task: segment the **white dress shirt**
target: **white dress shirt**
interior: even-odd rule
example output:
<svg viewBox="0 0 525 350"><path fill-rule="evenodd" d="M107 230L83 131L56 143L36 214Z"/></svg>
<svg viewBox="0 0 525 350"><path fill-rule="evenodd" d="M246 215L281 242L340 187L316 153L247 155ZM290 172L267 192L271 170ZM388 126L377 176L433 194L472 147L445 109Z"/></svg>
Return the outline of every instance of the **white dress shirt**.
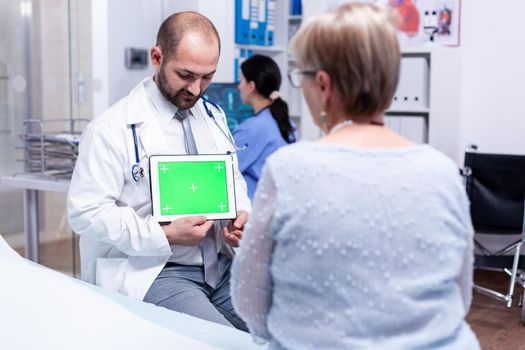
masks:
<svg viewBox="0 0 525 350"><path fill-rule="evenodd" d="M166 154L186 154L182 124L178 119L174 118L178 108L166 99L162 94L153 79L145 82L146 91L152 104L158 112L157 116L164 125L163 130L164 134L158 137L164 137L169 147ZM192 113L192 107L189 111L190 123L199 154L215 154L219 153L218 148L214 142L212 135L207 123L201 118L197 118L196 113ZM187 265L202 265L203 263L201 246L193 246L171 245L172 255L169 261ZM215 230L220 232L216 235L217 241L218 251L224 248L225 243L218 223Z"/></svg>

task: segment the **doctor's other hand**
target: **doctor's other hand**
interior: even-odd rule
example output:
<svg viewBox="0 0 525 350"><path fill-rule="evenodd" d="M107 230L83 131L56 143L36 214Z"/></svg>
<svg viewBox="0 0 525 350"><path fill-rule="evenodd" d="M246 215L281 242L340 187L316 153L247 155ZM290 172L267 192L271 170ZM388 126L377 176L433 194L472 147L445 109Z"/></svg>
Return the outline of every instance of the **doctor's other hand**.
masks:
<svg viewBox="0 0 525 350"><path fill-rule="evenodd" d="M215 221L207 220L205 216L191 216L174 220L169 224L162 227L168 241L172 245L196 246L200 244L206 235L208 231L213 225Z"/></svg>
<svg viewBox="0 0 525 350"><path fill-rule="evenodd" d="M249 215L246 211L238 210L236 219L231 221L228 226L224 228L224 238L226 242L233 247L239 247L245 225L248 219Z"/></svg>

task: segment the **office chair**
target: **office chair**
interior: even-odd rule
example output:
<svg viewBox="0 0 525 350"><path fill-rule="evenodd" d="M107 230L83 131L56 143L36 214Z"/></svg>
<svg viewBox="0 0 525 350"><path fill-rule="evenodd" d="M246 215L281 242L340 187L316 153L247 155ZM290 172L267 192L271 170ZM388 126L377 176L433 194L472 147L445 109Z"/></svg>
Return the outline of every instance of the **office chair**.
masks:
<svg viewBox="0 0 525 350"><path fill-rule="evenodd" d="M524 219L525 201L525 156L519 155L492 154L478 153L476 145L471 145L465 152L464 168L460 171L465 178L466 190L471 203L471 215L475 233L484 233L498 235L520 235L519 239L497 251L491 251L481 244L475 237L474 242L476 248L475 263L476 268L503 268L503 271L510 275L509 291L506 295L475 284L474 289L481 293L505 302L508 309L512 306L515 284L518 283L525 287L525 256L520 256L522 250L525 245L525 223ZM519 300L522 307L522 320L525 326L525 317L524 292ZM513 257L505 254L513 251Z"/></svg>

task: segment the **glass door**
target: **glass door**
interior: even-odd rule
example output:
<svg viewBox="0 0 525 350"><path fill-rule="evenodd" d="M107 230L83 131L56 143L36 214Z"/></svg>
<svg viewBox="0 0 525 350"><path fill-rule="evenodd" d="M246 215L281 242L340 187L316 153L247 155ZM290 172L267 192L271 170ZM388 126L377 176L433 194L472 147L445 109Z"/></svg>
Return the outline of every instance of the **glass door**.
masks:
<svg viewBox="0 0 525 350"><path fill-rule="evenodd" d="M91 0L0 0L0 165L0 178L24 171L21 135L24 130L23 123L29 119L35 119L45 123L47 132L71 131L73 118L91 118L91 94L89 89L91 72L91 29ZM74 275L78 270L78 244L68 225L65 193L38 191L40 234L40 263L57 270ZM25 240L22 190L0 185L0 233L12 247L23 254ZM49 122L58 118L61 122Z"/></svg>
<svg viewBox="0 0 525 350"><path fill-rule="evenodd" d="M0 177L10 175L23 170L23 163L16 160L22 158L22 153L15 147L22 122L32 114L31 95L32 78L31 71L31 42L32 20L32 8L30 0L0 0L0 165ZM0 186L0 220L2 224L0 232L5 239L17 247L23 245L24 239L19 233L23 231L23 207L21 190Z"/></svg>

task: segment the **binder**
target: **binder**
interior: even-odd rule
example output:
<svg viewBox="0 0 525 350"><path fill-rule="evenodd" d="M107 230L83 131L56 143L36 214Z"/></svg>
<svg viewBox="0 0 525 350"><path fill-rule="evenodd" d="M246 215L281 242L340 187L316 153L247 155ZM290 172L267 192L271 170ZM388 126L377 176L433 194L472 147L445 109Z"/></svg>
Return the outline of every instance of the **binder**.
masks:
<svg viewBox="0 0 525 350"><path fill-rule="evenodd" d="M258 22L259 14L259 1L261 0L250 0L250 14L249 25L250 37L249 44L257 44L258 40L259 30L259 20Z"/></svg>
<svg viewBox="0 0 525 350"><path fill-rule="evenodd" d="M258 45L264 46L266 41L267 14L267 0L258 0L258 6L257 8L258 12L257 17L258 25L257 32L257 36L255 44Z"/></svg>
<svg viewBox="0 0 525 350"><path fill-rule="evenodd" d="M240 72L239 74L240 68L240 64L239 60L240 54L240 50L239 48L235 48L234 59L234 74L233 81L234 83L238 83L240 80Z"/></svg>
<svg viewBox="0 0 525 350"><path fill-rule="evenodd" d="M267 11L266 36L265 45L268 46L273 46L274 44L274 39L276 8L276 0L267 0Z"/></svg>
<svg viewBox="0 0 525 350"><path fill-rule="evenodd" d="M302 0L291 0L290 5L290 15L292 15L297 16L302 15Z"/></svg>
<svg viewBox="0 0 525 350"><path fill-rule="evenodd" d="M429 81L430 77L429 68L429 63L425 57L403 57L401 61L399 81L390 109L399 110L414 110L429 108Z"/></svg>
<svg viewBox="0 0 525 350"><path fill-rule="evenodd" d="M234 67L234 82L236 83L240 82L240 67L243 61L252 56L254 51L240 48L236 48L235 50Z"/></svg>
<svg viewBox="0 0 525 350"><path fill-rule="evenodd" d="M235 42L238 44L250 44L250 0L236 0L235 5Z"/></svg>

